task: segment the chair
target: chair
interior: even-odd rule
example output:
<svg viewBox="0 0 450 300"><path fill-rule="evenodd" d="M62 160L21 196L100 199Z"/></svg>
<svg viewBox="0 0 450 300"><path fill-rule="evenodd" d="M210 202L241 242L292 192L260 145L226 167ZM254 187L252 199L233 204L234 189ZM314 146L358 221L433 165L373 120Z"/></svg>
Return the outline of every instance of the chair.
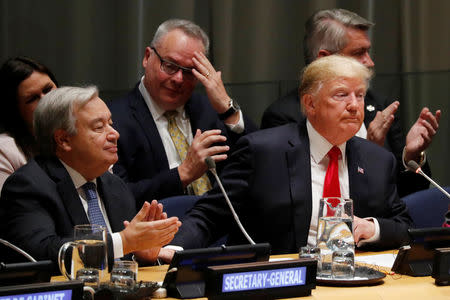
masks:
<svg viewBox="0 0 450 300"><path fill-rule="evenodd" d="M450 199L436 188L420 191L409 195L402 198L409 210L409 212L414 222L416 228L441 227L445 220L445 214L449 209ZM450 192L450 187L444 187L446 191Z"/></svg>
<svg viewBox="0 0 450 300"><path fill-rule="evenodd" d="M191 195L184 195L180 196L175 196L162 199L157 202L163 204L163 208L164 212L166 212L168 217L175 216L179 218L183 217L187 211L193 207L199 198L199 196Z"/></svg>

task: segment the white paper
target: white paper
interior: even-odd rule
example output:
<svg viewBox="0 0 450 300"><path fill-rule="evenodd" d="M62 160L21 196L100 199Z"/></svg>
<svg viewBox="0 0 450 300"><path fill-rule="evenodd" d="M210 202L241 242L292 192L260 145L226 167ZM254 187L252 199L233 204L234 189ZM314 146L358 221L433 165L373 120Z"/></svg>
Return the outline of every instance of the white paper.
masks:
<svg viewBox="0 0 450 300"><path fill-rule="evenodd" d="M385 267L392 268L394 262L397 255L392 253L390 254L382 254L374 255L362 256L360 255L355 257L355 261L361 263L379 266L381 267Z"/></svg>

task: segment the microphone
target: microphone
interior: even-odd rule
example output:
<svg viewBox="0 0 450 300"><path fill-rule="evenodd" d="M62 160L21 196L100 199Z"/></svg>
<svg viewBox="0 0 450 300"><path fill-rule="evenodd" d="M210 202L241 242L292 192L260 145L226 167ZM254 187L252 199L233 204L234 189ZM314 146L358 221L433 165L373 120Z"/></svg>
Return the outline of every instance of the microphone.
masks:
<svg viewBox="0 0 450 300"><path fill-rule="evenodd" d="M225 191L220 179L217 174L215 161L209 156L205 158L205 162L208 167L209 171L213 174L222 192L223 196L224 196L229 207L235 220L241 231L249 242L250 244L255 245L255 243L248 234L241 223L238 216L235 211L230 200L229 199Z"/></svg>
<svg viewBox="0 0 450 300"><path fill-rule="evenodd" d="M436 187L450 199L450 194L446 191L434 181L427 175L422 171L420 167L415 161L411 160L407 163L408 169L409 169L414 172L423 176L424 177L431 183Z"/></svg>
<svg viewBox="0 0 450 300"><path fill-rule="evenodd" d="M10 248L26 257L26 258L32 262L36 262L36 260L30 255L20 248L16 246L5 240L1 239L0 238L0 243Z"/></svg>

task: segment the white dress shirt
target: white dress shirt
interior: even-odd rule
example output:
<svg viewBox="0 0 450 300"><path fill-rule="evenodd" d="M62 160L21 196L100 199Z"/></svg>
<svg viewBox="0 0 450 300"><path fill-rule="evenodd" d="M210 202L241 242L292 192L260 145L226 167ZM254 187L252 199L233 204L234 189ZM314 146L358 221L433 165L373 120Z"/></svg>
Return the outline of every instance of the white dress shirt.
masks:
<svg viewBox="0 0 450 300"><path fill-rule="evenodd" d="M178 167L182 162L170 135L168 131L168 122L164 114L166 112L155 103L148 92L143 83L144 77L142 77L138 88L142 95L147 105L155 123L158 131L163 143L170 169ZM175 119L178 127L185 137L189 145L191 145L193 138L192 130L190 120L183 106L176 108L178 113ZM245 130L242 112L239 110L240 116L239 122L236 124L224 124L234 132L241 133Z"/></svg>
<svg viewBox="0 0 450 300"><path fill-rule="evenodd" d="M315 130L309 121L307 121L307 130L309 138L310 146L311 177L312 193L312 212L309 232L308 237L308 245L312 246L316 246L316 241L318 218L319 203L323 193L323 188L326 172L328 167L329 159L327 154L334 145L330 143ZM336 146L341 150L341 155L338 162L339 181L341 194L341 198L350 199L348 168L346 158L346 143L344 143ZM374 218L366 218L374 222L376 229L375 235L363 242L358 243L358 247L367 242L377 241L379 237L379 226L377 220Z"/></svg>
<svg viewBox="0 0 450 300"><path fill-rule="evenodd" d="M61 160L60 160L63 165L66 169L73 182L78 193L85 212L88 219L89 219L88 208L88 202L84 191L82 187L87 181L81 174L66 164ZM119 258L123 257L123 246L121 237L119 232L115 232L117 233L112 233L112 232L108 217L102 200L96 188L96 191L98 202L100 208L107 227L108 232L111 233L113 245L114 253L114 258ZM97 188L96 180L95 178L92 182L96 184Z"/></svg>

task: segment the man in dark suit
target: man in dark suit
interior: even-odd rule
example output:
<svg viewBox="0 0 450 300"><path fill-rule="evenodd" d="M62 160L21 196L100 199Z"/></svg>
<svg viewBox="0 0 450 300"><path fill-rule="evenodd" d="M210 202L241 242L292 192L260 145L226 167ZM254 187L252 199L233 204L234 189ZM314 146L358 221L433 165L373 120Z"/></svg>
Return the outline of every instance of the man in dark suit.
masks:
<svg viewBox="0 0 450 300"><path fill-rule="evenodd" d="M400 103L396 101L390 101L379 96L369 89L365 98L365 116L364 123L357 135L372 141L378 145L383 146L394 154L399 164L398 185L399 196L403 196L429 187L429 182L421 176L406 169L406 164L409 160L413 160L422 165L422 169L427 173L431 173L425 158L425 152L437 130L441 113L439 109L434 116L428 108L424 108L405 138L399 117L395 115ZM331 9L319 11L310 17L305 25L304 51L305 63L308 64L318 58L335 53L353 57L369 68L374 67L374 63L370 57L369 52L371 44L367 32L373 23L352 12L342 9ZM261 123L261 128L268 128L292 122L299 122L305 117L301 114L297 88L269 106L264 113Z"/></svg>
<svg viewBox="0 0 450 300"><path fill-rule="evenodd" d="M249 120L245 119L237 103L228 96L221 79L221 72L215 70L207 58L209 43L208 37L199 26L189 21L175 19L166 21L159 26L149 47L146 48L143 63L145 74L135 88L124 98L111 101L108 105L113 115L115 127L121 135L118 145L119 153L119 161L114 166L114 172L126 181L136 198L138 205L148 199L168 197L187 193L200 195L210 188L210 180L206 173L207 168L203 158L210 156L217 162L223 162L227 157L226 153L240 136L257 128ZM199 80L205 88L208 97L193 94L194 88ZM207 182L203 188L199 188L199 181Z"/></svg>
<svg viewBox="0 0 450 300"><path fill-rule="evenodd" d="M361 126L364 116L364 97L371 74L369 70L354 59L333 55L318 60L308 66L304 73L300 90L303 108L307 118L299 124L293 123L248 134L239 140L228 164L221 175L224 185L235 208L250 236L257 242L270 242L273 254L295 252L304 244L315 245L316 239L319 200L326 193L324 180L330 160L327 154L330 149L338 148L340 152L338 163L338 190L341 197L354 199L354 238L359 247L368 247L376 249L397 247L408 241L407 231L412 221L403 202L399 199L395 183L396 161L390 152L364 139L354 136ZM183 220L183 224L171 244L188 248L203 247L225 233L229 233L228 244L246 243L242 233L236 228L229 209L217 185L208 194L201 198ZM163 249L167 255L171 250Z"/></svg>
<svg viewBox="0 0 450 300"><path fill-rule="evenodd" d="M162 206L155 201L151 203L146 202L136 216L135 202L131 193L120 178L108 172L108 168L117 161L117 141L119 134L112 127L111 115L106 105L98 96L97 87L80 88L72 87L65 87L54 90L41 99L34 114L34 128L41 154L9 177L3 187L1 196L2 228L1 235L33 256L37 260L51 259L56 262L59 249L64 243L73 239L73 226L81 224L96 224L105 226L108 231L108 253L110 262L129 253L133 253L143 260L155 260L161 246L170 241L180 225L178 218L168 218L162 211Z"/></svg>

